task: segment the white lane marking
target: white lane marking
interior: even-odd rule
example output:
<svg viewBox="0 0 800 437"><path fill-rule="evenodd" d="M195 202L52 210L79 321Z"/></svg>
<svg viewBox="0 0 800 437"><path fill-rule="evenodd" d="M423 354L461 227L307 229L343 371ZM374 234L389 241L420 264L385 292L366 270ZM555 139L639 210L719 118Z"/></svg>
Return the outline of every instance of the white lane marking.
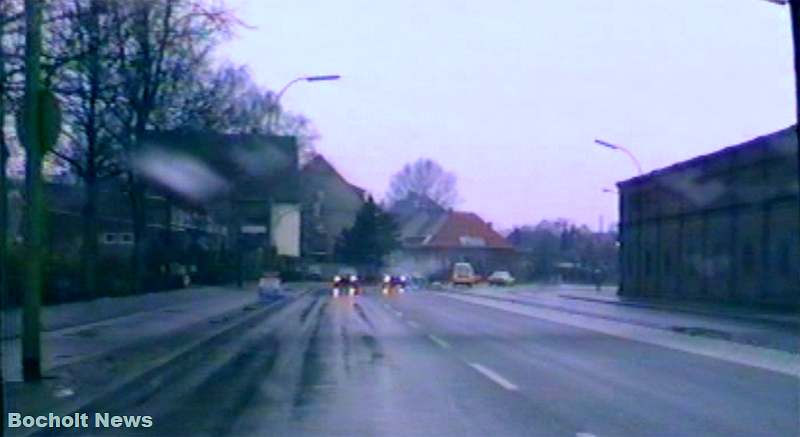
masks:
<svg viewBox="0 0 800 437"><path fill-rule="evenodd" d="M502 387L507 390L512 391L516 391L520 388L502 376L490 369L477 363L468 363L470 366L482 374L486 377Z"/></svg>
<svg viewBox="0 0 800 437"><path fill-rule="evenodd" d="M576 434L576 437L597 437L593 434L584 432L580 432Z"/></svg>
<svg viewBox="0 0 800 437"><path fill-rule="evenodd" d="M441 296L456 300L489 307L521 315L594 331L608 335L708 357L793 376L800 376L800 356L788 352L715 339L692 336L646 327L541 308L537 308L480 298L442 293Z"/></svg>
<svg viewBox="0 0 800 437"><path fill-rule="evenodd" d="M399 311L396 311L395 309L395 314L396 316L401 318L403 317L403 313Z"/></svg>
<svg viewBox="0 0 800 437"><path fill-rule="evenodd" d="M419 324L412 320L408 320L407 322L410 327L417 329L421 326Z"/></svg>
<svg viewBox="0 0 800 437"><path fill-rule="evenodd" d="M449 343L448 343L442 339L432 334L428 334L429 339L444 349L449 349L450 347Z"/></svg>

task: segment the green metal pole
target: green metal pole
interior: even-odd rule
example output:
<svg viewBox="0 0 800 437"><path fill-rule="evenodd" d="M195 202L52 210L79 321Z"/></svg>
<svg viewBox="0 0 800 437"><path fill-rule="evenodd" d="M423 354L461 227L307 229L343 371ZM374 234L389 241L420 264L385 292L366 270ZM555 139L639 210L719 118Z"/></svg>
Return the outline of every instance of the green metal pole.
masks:
<svg viewBox="0 0 800 437"><path fill-rule="evenodd" d="M6 100L7 96L6 84L5 55L3 43L5 32L4 25L0 23L0 308L7 309L7 273L6 269L7 255L8 206L6 169L8 158L8 151L5 139ZM6 413L5 385L2 372L3 348L0 348L0 414ZM5 18L3 6L0 6L0 20ZM5 435L5 426L1 426L0 431L0 436ZM2 325L4 314L0 313L0 325Z"/></svg>
<svg viewBox="0 0 800 437"><path fill-rule="evenodd" d="M26 160L26 188L25 243L27 268L24 294L22 352L23 377L27 381L41 379L40 309L43 284L43 185L42 178L43 136L41 121L40 95L41 91L40 63L42 39L41 31L42 21L42 0L25 0L26 35L25 50L25 88L23 116L23 124L25 132Z"/></svg>

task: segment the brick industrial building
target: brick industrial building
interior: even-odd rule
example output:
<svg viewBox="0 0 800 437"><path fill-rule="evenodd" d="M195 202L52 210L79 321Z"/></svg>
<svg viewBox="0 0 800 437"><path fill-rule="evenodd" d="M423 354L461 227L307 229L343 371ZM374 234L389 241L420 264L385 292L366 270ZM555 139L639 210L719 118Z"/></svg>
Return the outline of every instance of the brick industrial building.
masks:
<svg viewBox="0 0 800 437"><path fill-rule="evenodd" d="M800 206L798 182L798 144L794 128L788 128L765 136L619 183L621 228L620 239L621 295L770 303L800 303Z"/></svg>

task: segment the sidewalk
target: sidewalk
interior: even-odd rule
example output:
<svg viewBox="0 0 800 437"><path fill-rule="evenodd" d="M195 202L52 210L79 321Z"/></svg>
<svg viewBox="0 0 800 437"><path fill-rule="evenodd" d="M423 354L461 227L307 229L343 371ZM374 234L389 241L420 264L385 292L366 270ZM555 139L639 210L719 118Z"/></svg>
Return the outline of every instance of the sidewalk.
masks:
<svg viewBox="0 0 800 437"><path fill-rule="evenodd" d="M161 296L145 295L122 298L119 306L135 312L126 314L120 309L111 310L117 298L99 305L95 302L76 303L52 309L53 321L69 321L68 327L52 329L42 335L44 380L24 383L21 379L19 337L2 341L7 410L34 415L50 413L68 414L127 384L153 384L147 377L165 366L184 362L187 355L202 356L205 345L239 334L239 328L256 323L315 287L308 284L291 284L286 287L283 299L268 302L260 301L254 285L240 289L233 287L205 287L166 292ZM88 314L81 309L110 308L107 313ZM17 430L13 435L26 435L31 432Z"/></svg>
<svg viewBox="0 0 800 437"><path fill-rule="evenodd" d="M199 287L163 292L113 298L103 298L86 302L80 302L44 307L42 313L42 328L43 371L45 375L51 369L94 357L133 343L155 339L198 322L218 323L259 302L254 284L248 284L242 289L231 287ZM3 375L5 381L21 381L21 345L19 340L21 312L18 308L7 310L3 315ZM309 286L301 283L287 285L287 292L294 293Z"/></svg>
<svg viewBox="0 0 800 437"><path fill-rule="evenodd" d="M592 287L570 286L564 286L570 289L558 293L561 298L582 300L614 305L619 305L693 314L716 317L721 317L752 322L756 322L800 329L800 313L793 311L770 310L762 307L756 308L747 308L738 306L692 301L679 302L662 299L635 297L626 297L618 296L616 287L604 287L599 292Z"/></svg>

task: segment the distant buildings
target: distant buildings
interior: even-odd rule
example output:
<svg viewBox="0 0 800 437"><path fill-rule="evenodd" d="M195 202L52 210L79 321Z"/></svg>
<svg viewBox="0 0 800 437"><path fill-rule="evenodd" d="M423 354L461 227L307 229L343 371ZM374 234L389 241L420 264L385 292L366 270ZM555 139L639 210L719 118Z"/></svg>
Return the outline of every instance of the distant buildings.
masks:
<svg viewBox="0 0 800 437"><path fill-rule="evenodd" d="M182 271L188 266L196 277L229 276L238 264L245 278L255 278L265 268L268 258L278 256L291 261L301 256L300 239L301 218L298 155L294 138L244 134L231 135L208 132L174 131L149 134L138 153L131 161L146 188L145 205L147 224L142 243L148 262L148 275L170 275L173 270ZM66 259L80 260L85 215L86 191L83 185L52 182L46 185L48 252ZM103 259L128 257L133 250L134 238L130 198L127 185L116 177L98 182L96 212L98 255ZM9 193L10 241L22 241L22 213L24 206L21 182L15 182Z"/></svg>
<svg viewBox="0 0 800 437"><path fill-rule="evenodd" d="M792 127L619 183L621 216L621 295L636 296L707 299L721 301L800 303L800 204L798 184L798 142Z"/></svg>
<svg viewBox="0 0 800 437"><path fill-rule="evenodd" d="M518 260L517 253L509 242L476 214L441 208L427 197L411 194L407 198L396 203L390 211L395 217L400 227L401 249L391 257L391 264L407 272L442 278L446 277L455 262L464 261L471 263L478 274L488 275L497 270L515 270Z"/></svg>
<svg viewBox="0 0 800 437"><path fill-rule="evenodd" d="M571 282L594 282L599 275L605 281L617 281L618 260L617 237L616 232L594 232L585 226L577 226L565 220L544 220L534 226L524 226L514 229L506 238L519 251L522 258L520 278L541 281L561 280Z"/></svg>

